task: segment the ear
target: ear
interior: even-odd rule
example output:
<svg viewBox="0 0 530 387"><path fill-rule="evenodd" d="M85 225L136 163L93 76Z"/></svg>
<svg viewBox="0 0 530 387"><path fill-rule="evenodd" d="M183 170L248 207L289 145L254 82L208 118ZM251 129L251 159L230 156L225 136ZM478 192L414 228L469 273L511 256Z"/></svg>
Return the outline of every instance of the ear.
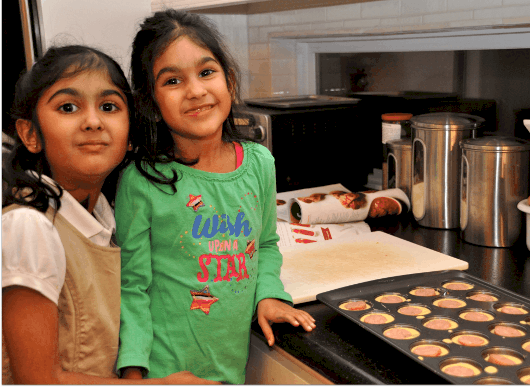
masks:
<svg viewBox="0 0 530 387"><path fill-rule="evenodd" d="M39 153L42 149L42 145L38 137L36 130L34 130L33 126L30 120L22 119L17 119L16 124L16 128L18 135L23 143L30 153Z"/></svg>

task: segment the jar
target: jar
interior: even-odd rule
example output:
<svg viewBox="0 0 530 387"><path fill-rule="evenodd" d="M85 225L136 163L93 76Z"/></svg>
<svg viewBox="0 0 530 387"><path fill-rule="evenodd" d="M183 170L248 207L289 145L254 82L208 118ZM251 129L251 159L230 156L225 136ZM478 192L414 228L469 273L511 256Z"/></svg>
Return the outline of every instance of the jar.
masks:
<svg viewBox="0 0 530 387"><path fill-rule="evenodd" d="M410 137L411 130L409 121L413 115L409 113L386 113L381 115L382 121L382 133L383 155L383 161L382 165L383 175L383 180L382 185L383 189L388 189L387 180L388 182L388 166L387 162L388 152L388 148L387 143L390 141L397 140L403 137Z"/></svg>
<svg viewBox="0 0 530 387"><path fill-rule="evenodd" d="M388 149L388 154L387 165L388 169L386 184L386 189L398 188L404 191L406 195L410 198L411 175L412 161L411 157L412 143L410 136L399 139L390 141L387 143Z"/></svg>
<svg viewBox="0 0 530 387"><path fill-rule="evenodd" d="M462 149L462 158L460 224L463 239L470 243L490 247L507 247L513 245L519 237L522 229L523 219L522 214L517 208L518 203L528 197L529 191L530 161L530 142L515 137L501 136L488 136L479 138L459 141Z"/></svg>
<svg viewBox="0 0 530 387"><path fill-rule="evenodd" d="M485 120L480 117L462 113L441 112L414 116L411 121L412 133L412 169L411 192L412 211L415 219L421 226L444 229L459 228L460 197L461 150L458 143L462 140L476 137L476 132L483 124Z"/></svg>

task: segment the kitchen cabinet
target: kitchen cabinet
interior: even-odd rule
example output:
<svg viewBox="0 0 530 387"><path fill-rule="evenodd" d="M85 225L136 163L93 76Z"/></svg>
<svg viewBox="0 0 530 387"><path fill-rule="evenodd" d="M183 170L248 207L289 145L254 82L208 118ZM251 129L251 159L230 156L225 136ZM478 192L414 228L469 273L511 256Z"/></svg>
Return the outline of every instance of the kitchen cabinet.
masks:
<svg viewBox="0 0 530 387"><path fill-rule="evenodd" d="M378 339L322 303L317 301L298 305L297 307L310 313L316 320L316 328L311 332L285 324L276 324L272 326L276 342L275 346L282 350L329 381L340 384L447 384L447 381L409 358L390 345ZM383 231L401 238L468 262L470 267L466 272L493 284L510 290L526 297L530 297L530 253L526 246L524 232L512 248L489 248L470 244L462 240L458 229L446 230L421 227L413 220L410 213L399 217L387 217L368 221L372 231ZM264 340L259 326L256 322L252 328L252 335Z"/></svg>
<svg viewBox="0 0 530 387"><path fill-rule="evenodd" d="M245 384L279 384L283 385L304 384L333 384L328 379L312 369L281 348L275 345L269 347L262 337L252 331L250 342L250 351L249 360L247 364L246 378Z"/></svg>

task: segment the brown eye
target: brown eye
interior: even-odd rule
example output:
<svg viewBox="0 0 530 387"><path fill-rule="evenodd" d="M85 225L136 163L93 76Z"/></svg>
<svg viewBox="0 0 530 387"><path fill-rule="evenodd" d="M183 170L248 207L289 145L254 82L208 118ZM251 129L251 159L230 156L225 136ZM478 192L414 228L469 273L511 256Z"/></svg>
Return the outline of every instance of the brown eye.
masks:
<svg viewBox="0 0 530 387"><path fill-rule="evenodd" d="M78 110L79 108L75 105L71 103L67 103L62 105L57 109L65 113L72 113Z"/></svg>
<svg viewBox="0 0 530 387"><path fill-rule="evenodd" d="M108 112L112 112L120 109L113 103L105 103L99 108L103 111Z"/></svg>

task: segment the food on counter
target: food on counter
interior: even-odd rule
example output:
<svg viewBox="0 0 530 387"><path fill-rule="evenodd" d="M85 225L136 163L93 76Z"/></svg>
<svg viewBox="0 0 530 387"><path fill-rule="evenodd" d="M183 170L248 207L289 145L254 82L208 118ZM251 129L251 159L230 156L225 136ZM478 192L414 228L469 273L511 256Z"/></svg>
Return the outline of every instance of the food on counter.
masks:
<svg viewBox="0 0 530 387"><path fill-rule="evenodd" d="M360 321L370 324L383 324L388 323L394 321L394 317L390 315L385 313L372 313L361 317Z"/></svg>
<svg viewBox="0 0 530 387"><path fill-rule="evenodd" d="M419 336L420 335L419 331L416 330L412 328L402 327L394 327L384 331L383 334L385 336L394 339L402 340L415 338Z"/></svg>
<svg viewBox="0 0 530 387"><path fill-rule="evenodd" d="M454 321L448 319L440 318L434 318L424 323L424 326L431 329L440 330L446 330L453 329L458 327L458 324Z"/></svg>
<svg viewBox="0 0 530 387"><path fill-rule="evenodd" d="M503 313L507 314L518 315L526 314L529 312L524 309L520 307L507 306L503 306L503 307L497 309L497 311Z"/></svg>
<svg viewBox="0 0 530 387"><path fill-rule="evenodd" d="M525 335L524 332L518 329L509 326L501 325L496 325L491 331L491 333L501 336L508 337L520 337Z"/></svg>
<svg viewBox="0 0 530 387"><path fill-rule="evenodd" d="M470 377L475 376L480 374L482 372L478 368L468 363L460 362L452 364L442 367L441 371L452 376L463 377Z"/></svg>
<svg viewBox="0 0 530 387"><path fill-rule="evenodd" d="M499 300L495 297L491 295L482 293L478 293L468 297L468 298L476 301L485 302L497 301Z"/></svg>
<svg viewBox="0 0 530 387"><path fill-rule="evenodd" d="M425 297L429 297L439 295L439 292L433 288L418 288L411 290L409 293L416 296Z"/></svg>
<svg viewBox="0 0 530 387"><path fill-rule="evenodd" d="M433 304L439 307L444 308L449 308L453 309L462 307L466 306L466 304L463 300L453 299L438 299L433 302Z"/></svg>
<svg viewBox="0 0 530 387"><path fill-rule="evenodd" d="M474 285L466 283L460 282L450 282L443 285L444 288L452 290L469 290L473 288L475 286Z"/></svg>
<svg viewBox="0 0 530 387"><path fill-rule="evenodd" d="M431 312L428 308L421 306L406 306L399 309L398 308L398 313L405 315L414 316L419 316L428 314Z"/></svg>
<svg viewBox="0 0 530 387"><path fill-rule="evenodd" d="M523 343L522 347L525 351L530 352L530 341Z"/></svg>
<svg viewBox="0 0 530 387"><path fill-rule="evenodd" d="M452 341L458 344L471 347L482 346L488 344L488 340L482 337L476 335L468 334L462 334L464 335L460 335L453 337Z"/></svg>
<svg viewBox="0 0 530 387"><path fill-rule="evenodd" d="M344 310L356 311L365 310L369 309L370 307L371 306L364 301L351 301L341 304L339 307Z"/></svg>
<svg viewBox="0 0 530 387"><path fill-rule="evenodd" d="M286 201L281 199L276 199L276 202L277 206L285 205L286 203Z"/></svg>
<svg viewBox="0 0 530 387"><path fill-rule="evenodd" d="M377 297L376 298L375 300L382 303L400 303L406 301L406 300L404 297L396 295L381 295Z"/></svg>
<svg viewBox="0 0 530 387"><path fill-rule="evenodd" d="M525 375L521 377L520 376L520 380L525 384L530 384L530 374L526 375Z"/></svg>
<svg viewBox="0 0 530 387"><path fill-rule="evenodd" d="M460 314L459 317L465 320L477 322L491 321L495 318L490 314L485 312L476 311L472 311L470 312L465 312Z"/></svg>
<svg viewBox="0 0 530 387"><path fill-rule="evenodd" d="M487 354L484 358L486 361L497 365L506 366L512 366L517 365L522 363L522 360L517 357L511 355L503 354L498 354L492 353L494 354Z"/></svg>
<svg viewBox="0 0 530 387"><path fill-rule="evenodd" d="M419 344L421 345L414 346L411 350L411 352L415 354L420 356L431 357L438 357L447 355L449 351L445 348L441 346L434 344Z"/></svg>
<svg viewBox="0 0 530 387"><path fill-rule="evenodd" d="M374 199L371 204L369 210L368 216L371 218L375 218L382 217L388 215L399 215L402 210L401 204L395 199L388 197L380 197Z"/></svg>

